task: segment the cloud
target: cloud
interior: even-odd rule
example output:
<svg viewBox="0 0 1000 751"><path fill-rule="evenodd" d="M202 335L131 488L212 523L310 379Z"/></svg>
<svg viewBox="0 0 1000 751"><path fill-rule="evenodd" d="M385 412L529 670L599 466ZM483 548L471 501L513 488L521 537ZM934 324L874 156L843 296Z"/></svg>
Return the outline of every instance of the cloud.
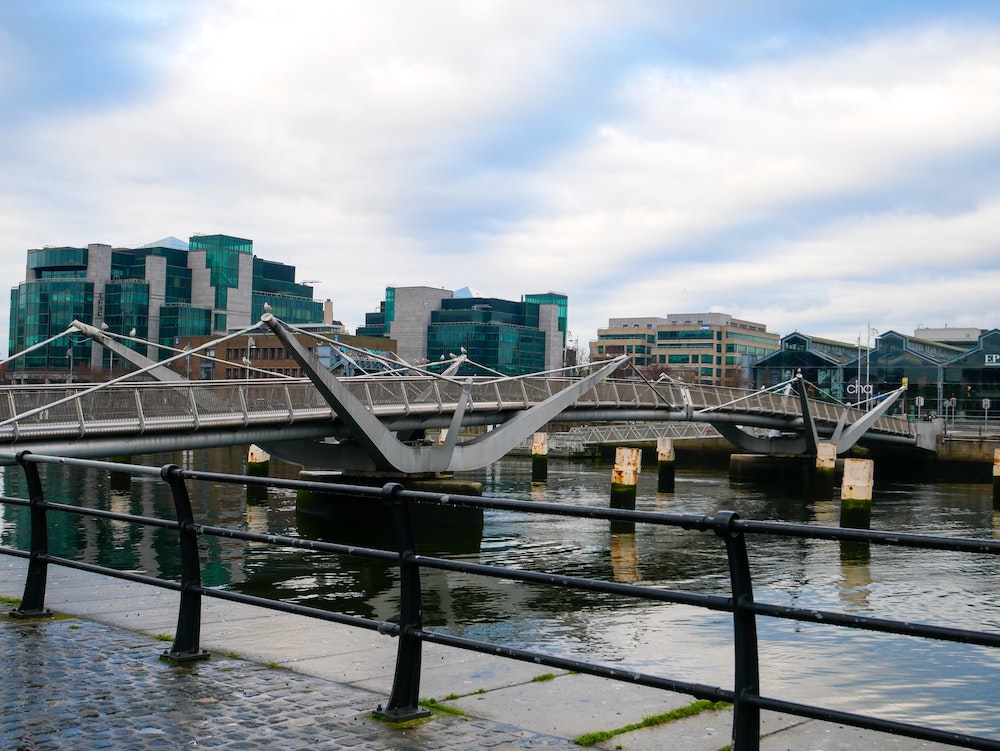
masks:
<svg viewBox="0 0 1000 751"><path fill-rule="evenodd" d="M847 14L811 13L776 1L751 11L740 4L561 2L405 3L215 2L148 5L82 3L63 16L5 8L0 17L0 49L0 101L15 114L0 153L0 227L9 246L0 267L13 284L23 277L23 250L44 245L136 245L167 235L220 232L253 238L257 254L296 265L352 328L379 302L385 285L475 286L501 298L554 289L570 295L570 328L585 341L612 317L716 309L767 323L773 331L847 336L869 319L879 328L905 330L913 323L994 326L1000 309L985 292L993 280L1000 122L1000 24L977 4L862 5ZM50 59L37 49L61 41L67 47ZM30 85L8 82L17 71L31 71Z"/></svg>

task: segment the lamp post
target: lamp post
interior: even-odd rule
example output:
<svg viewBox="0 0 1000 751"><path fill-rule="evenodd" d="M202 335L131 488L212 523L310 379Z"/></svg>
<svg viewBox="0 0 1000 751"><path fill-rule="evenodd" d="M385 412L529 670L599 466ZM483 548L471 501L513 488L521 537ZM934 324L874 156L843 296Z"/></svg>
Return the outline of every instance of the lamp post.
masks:
<svg viewBox="0 0 1000 751"><path fill-rule="evenodd" d="M189 381L191 377L191 348L189 344L185 344L184 351L186 354L186 376Z"/></svg>
<svg viewBox="0 0 1000 751"><path fill-rule="evenodd" d="M871 386L870 377L871 338L873 333L877 337L879 333L877 329L871 327L869 322L867 329L867 346L868 348L866 354L866 372L865 376L866 380L866 385L870 390L867 396L870 401L875 392ZM868 406L870 409L871 403L869 400Z"/></svg>
<svg viewBox="0 0 1000 751"><path fill-rule="evenodd" d="M249 381L250 375L250 369L252 362L253 349L255 348L256 344L255 340L252 336L247 338L247 356L244 360L244 363L247 367L247 378Z"/></svg>
<svg viewBox="0 0 1000 751"><path fill-rule="evenodd" d="M861 361L862 357L860 336L858 336L857 343L858 354L857 361L857 401L855 406L860 409L862 396L861 371Z"/></svg>
<svg viewBox="0 0 1000 751"><path fill-rule="evenodd" d="M73 351L72 347L67 349L66 353L69 363L69 368L67 382L68 384L72 384L73 380Z"/></svg>

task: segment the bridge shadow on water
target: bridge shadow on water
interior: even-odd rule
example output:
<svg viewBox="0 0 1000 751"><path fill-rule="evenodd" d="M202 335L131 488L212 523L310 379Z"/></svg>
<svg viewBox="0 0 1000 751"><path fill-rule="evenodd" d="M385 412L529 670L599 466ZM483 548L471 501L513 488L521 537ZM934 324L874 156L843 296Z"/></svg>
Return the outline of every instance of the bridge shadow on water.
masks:
<svg viewBox="0 0 1000 751"><path fill-rule="evenodd" d="M381 499L341 492L315 493L299 491L296 505L296 521L301 535L331 542L397 550L399 546L392 507ZM411 515L418 552L427 555L479 553L482 544L484 523L482 510L418 503L411 504ZM407 489L420 490L419 483L406 483ZM353 477L348 484L366 484ZM376 481L367 484L377 487L385 483ZM478 495L482 492L470 493L467 487L465 494Z"/></svg>

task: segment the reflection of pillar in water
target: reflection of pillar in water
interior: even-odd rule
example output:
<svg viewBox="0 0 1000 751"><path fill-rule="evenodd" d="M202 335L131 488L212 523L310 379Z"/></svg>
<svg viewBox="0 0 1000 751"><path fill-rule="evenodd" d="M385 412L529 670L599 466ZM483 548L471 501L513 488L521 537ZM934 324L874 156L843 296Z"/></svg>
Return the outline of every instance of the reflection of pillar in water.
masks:
<svg viewBox="0 0 1000 751"><path fill-rule="evenodd" d="M867 556L862 560L851 554L852 550L847 550L844 546L853 546L854 553L859 551L858 546L864 546L863 551L868 552L868 543L842 543L841 553L842 571L843 578L840 589L840 597L849 610L860 611L869 609L869 595L872 582L871 572Z"/></svg>
<svg viewBox="0 0 1000 751"><path fill-rule="evenodd" d="M615 463L613 470L610 499L610 506L614 509L635 510L638 477L641 467L641 451L635 448L617 447ZM634 522L612 522L611 528L613 532L621 532L634 531Z"/></svg>
<svg viewBox="0 0 1000 751"><path fill-rule="evenodd" d="M112 490L130 491L132 479L131 473L127 471L117 472L119 471L110 471L109 483ZM111 462L122 464L132 464L132 457L128 455L120 455L112 458Z"/></svg>
<svg viewBox="0 0 1000 751"><path fill-rule="evenodd" d="M841 527L859 529L869 529L870 525L873 484L873 475L874 461L866 459L845 459L844 474L841 490Z"/></svg>
<svg viewBox="0 0 1000 751"><path fill-rule="evenodd" d="M993 470L993 503L994 509L1000 509L1000 449L994 449Z"/></svg>
<svg viewBox="0 0 1000 751"><path fill-rule="evenodd" d="M638 559L635 536L634 532L617 532L611 534L611 560L615 582L632 583L639 581Z"/></svg>
<svg viewBox="0 0 1000 751"><path fill-rule="evenodd" d="M548 457L547 434L543 432L537 432L533 434L532 449L532 482L541 482L547 480L548 468Z"/></svg>
<svg viewBox="0 0 1000 751"><path fill-rule="evenodd" d="M668 437L657 437L657 444L658 472L658 492L674 492L675 486L675 454L672 439Z"/></svg>

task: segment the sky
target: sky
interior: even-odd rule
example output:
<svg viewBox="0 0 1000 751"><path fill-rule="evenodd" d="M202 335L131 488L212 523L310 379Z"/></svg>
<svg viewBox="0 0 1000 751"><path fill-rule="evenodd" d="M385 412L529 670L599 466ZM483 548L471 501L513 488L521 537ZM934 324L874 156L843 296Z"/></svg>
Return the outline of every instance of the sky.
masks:
<svg viewBox="0 0 1000 751"><path fill-rule="evenodd" d="M363 3L328 0L0 0L0 272L12 288L24 279L27 249L97 243L134 247L169 236L222 233L252 239L257 256L292 264L353 332L384 297L385 286L473 287L487 296L516 300L525 294L554 291L569 295L569 337L584 347L611 318L712 311L760 322L781 336L796 331L853 343L890 330L912 335L917 327L1000 328L1000 2L971 0L862 2L631 0L367 0ZM6 345L9 304L0 306L0 335Z"/></svg>

